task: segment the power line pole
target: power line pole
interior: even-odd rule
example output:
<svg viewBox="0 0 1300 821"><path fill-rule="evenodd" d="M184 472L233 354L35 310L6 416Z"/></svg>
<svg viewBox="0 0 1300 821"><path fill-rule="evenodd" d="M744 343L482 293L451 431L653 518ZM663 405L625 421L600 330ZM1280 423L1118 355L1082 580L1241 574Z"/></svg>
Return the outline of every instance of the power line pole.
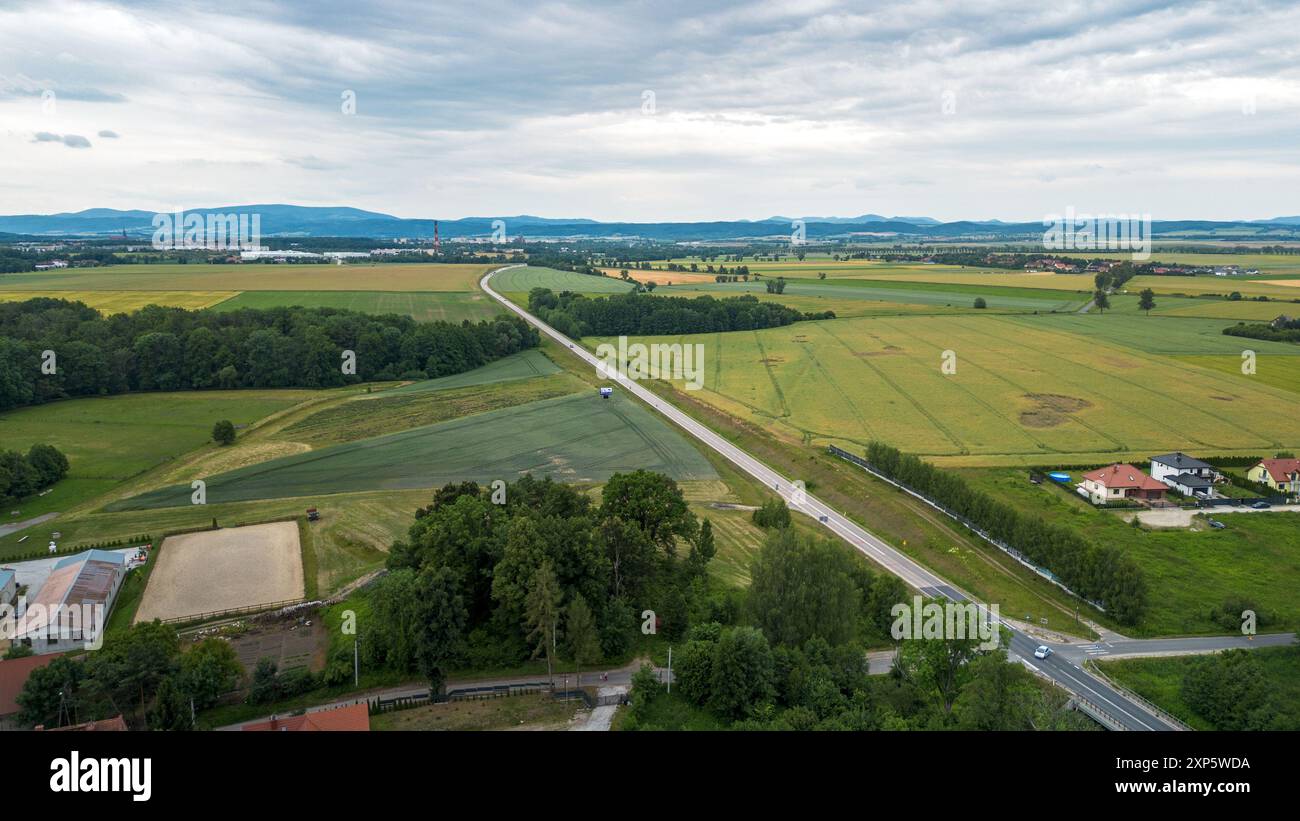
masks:
<svg viewBox="0 0 1300 821"><path fill-rule="evenodd" d="M668 653L667 689L667 693L671 694L672 670L672 646L669 644Z"/></svg>

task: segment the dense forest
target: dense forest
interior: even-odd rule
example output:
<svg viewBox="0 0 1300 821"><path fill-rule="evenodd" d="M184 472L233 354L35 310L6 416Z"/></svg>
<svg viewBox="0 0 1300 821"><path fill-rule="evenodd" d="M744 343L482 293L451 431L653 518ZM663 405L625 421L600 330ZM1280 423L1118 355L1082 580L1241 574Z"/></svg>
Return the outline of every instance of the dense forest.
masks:
<svg viewBox="0 0 1300 821"><path fill-rule="evenodd" d="M1021 553L1030 561L1052 571L1063 583L1085 599L1100 602L1111 616L1125 624L1136 624L1145 612L1147 604L1147 588L1141 567L1114 547L1093 544L1071 529L1046 523L1037 517L1028 516L982 492L972 488L959 476L882 443L872 441L865 452L868 462L884 475L930 498Z"/></svg>
<svg viewBox="0 0 1300 821"><path fill-rule="evenodd" d="M562 333L575 338L586 336L686 334L758 329L788 325L798 321L835 318L833 312L803 313L777 303L759 300L751 295L716 299L710 296L687 297L658 297L635 293L598 298L591 298L571 292L554 293L548 288L533 288L529 295L529 310Z"/></svg>
<svg viewBox="0 0 1300 821"><path fill-rule="evenodd" d="M139 391L224 388L327 387L372 380L433 378L466 371L540 343L538 332L519 318L503 316L476 324L422 323L401 315L373 316L340 309L289 307L218 312L149 306L136 312L105 317L80 302L36 297L24 302L0 303L0 410L65 398ZM343 351L355 351L355 373L344 373Z"/></svg>

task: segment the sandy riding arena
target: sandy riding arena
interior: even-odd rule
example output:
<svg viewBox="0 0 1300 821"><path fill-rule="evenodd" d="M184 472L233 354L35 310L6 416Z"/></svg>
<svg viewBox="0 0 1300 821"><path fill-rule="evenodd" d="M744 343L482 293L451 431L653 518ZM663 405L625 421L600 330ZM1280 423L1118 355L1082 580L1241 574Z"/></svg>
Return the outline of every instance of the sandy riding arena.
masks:
<svg viewBox="0 0 1300 821"><path fill-rule="evenodd" d="M304 580L297 523L280 522L167 537L162 545L135 618L136 623L160 619L178 618L294 599L304 596Z"/></svg>

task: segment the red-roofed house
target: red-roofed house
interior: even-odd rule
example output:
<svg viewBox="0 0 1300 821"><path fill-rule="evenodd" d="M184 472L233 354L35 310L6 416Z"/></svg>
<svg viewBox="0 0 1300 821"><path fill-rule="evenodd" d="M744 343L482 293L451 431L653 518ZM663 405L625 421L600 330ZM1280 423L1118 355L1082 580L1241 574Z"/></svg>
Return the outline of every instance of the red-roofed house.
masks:
<svg viewBox="0 0 1300 821"><path fill-rule="evenodd" d="M129 729L126 724L123 716L120 714L112 718L95 721L90 721L79 724L60 727L45 727L37 724L36 730L65 732L97 732L110 731L125 732Z"/></svg>
<svg viewBox="0 0 1300 821"><path fill-rule="evenodd" d="M12 721L14 715L19 712L20 708L16 701L32 671L47 665L55 659L55 655L35 655L14 659L0 661L0 728L4 728L7 722Z"/></svg>
<svg viewBox="0 0 1300 821"><path fill-rule="evenodd" d="M1247 477L1252 481L1261 483L1281 492L1289 494L1300 494L1300 459L1294 458L1276 458L1262 460L1247 472Z"/></svg>
<svg viewBox="0 0 1300 821"><path fill-rule="evenodd" d="M1095 504L1099 504L1124 500L1153 501L1163 500L1168 489L1165 484L1149 476L1139 469L1129 464L1118 463L1083 474L1080 490Z"/></svg>
<svg viewBox="0 0 1300 821"><path fill-rule="evenodd" d="M243 725L243 731L287 731L291 732L312 731L369 731L369 705L363 702L357 704L305 713L306 714L281 718L273 718L267 721Z"/></svg>

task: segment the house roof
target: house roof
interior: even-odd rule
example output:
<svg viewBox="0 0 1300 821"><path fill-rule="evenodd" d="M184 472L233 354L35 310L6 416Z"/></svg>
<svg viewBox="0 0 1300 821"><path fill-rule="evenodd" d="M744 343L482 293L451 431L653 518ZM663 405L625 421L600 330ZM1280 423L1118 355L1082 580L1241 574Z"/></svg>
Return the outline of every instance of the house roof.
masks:
<svg viewBox="0 0 1300 821"><path fill-rule="evenodd" d="M271 720L244 725L243 731L288 731L292 732L311 731L369 731L369 708L367 703L360 703L283 718L272 718Z"/></svg>
<svg viewBox="0 0 1300 821"><path fill-rule="evenodd" d="M57 658L57 653L48 655L36 655L8 660L0 660L0 717L18 712L20 708L16 700L32 671L47 665Z"/></svg>
<svg viewBox="0 0 1300 821"><path fill-rule="evenodd" d="M61 727L38 727L37 729L52 731L74 732L81 731L129 731L122 715L120 714L112 718Z"/></svg>
<svg viewBox="0 0 1300 821"><path fill-rule="evenodd" d="M1129 488L1149 490L1163 490L1167 489L1165 484L1152 478L1139 469L1129 464L1117 463L1112 465L1082 474L1085 479L1094 481L1108 488Z"/></svg>
<svg viewBox="0 0 1300 821"><path fill-rule="evenodd" d="M1158 463L1183 470L1194 468L1196 469L1213 468L1210 464L1179 452L1157 456L1153 456L1150 460L1154 463Z"/></svg>
<svg viewBox="0 0 1300 821"><path fill-rule="evenodd" d="M1176 484L1188 487L1196 487L1207 488L1212 486L1212 482L1205 478L1194 474L1186 473L1181 473L1171 479Z"/></svg>
<svg viewBox="0 0 1300 821"><path fill-rule="evenodd" d="M1291 476L1300 471L1300 458L1262 459L1257 466L1263 466L1268 472L1274 482L1287 482Z"/></svg>
<svg viewBox="0 0 1300 821"><path fill-rule="evenodd" d="M124 559L119 553L91 550L64 559L56 563L40 589L28 601L28 614L23 623L23 635L43 629L49 621L49 614L62 605L73 607L87 603L107 605L116 580L122 569Z"/></svg>

